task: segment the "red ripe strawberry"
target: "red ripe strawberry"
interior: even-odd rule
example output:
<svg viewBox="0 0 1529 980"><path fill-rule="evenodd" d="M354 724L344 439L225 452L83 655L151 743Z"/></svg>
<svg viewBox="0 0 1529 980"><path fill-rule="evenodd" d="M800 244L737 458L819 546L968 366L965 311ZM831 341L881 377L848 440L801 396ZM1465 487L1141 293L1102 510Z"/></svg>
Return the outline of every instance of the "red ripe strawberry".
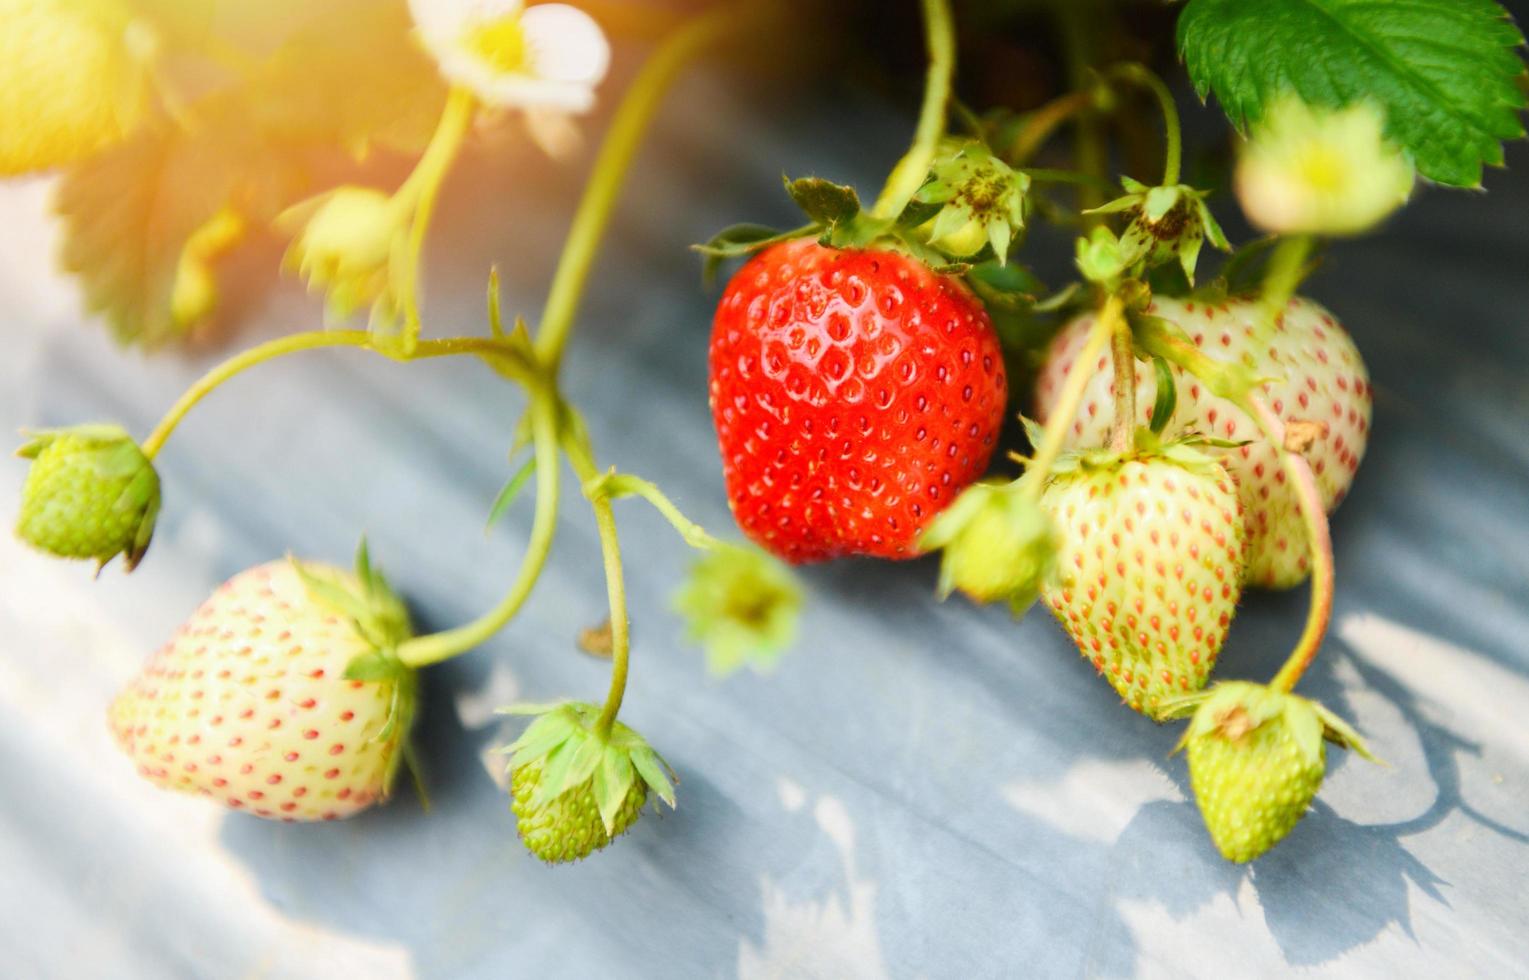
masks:
<svg viewBox="0 0 1529 980"><path fill-rule="evenodd" d="M717 309L710 348L710 401L719 439L730 506L743 531L762 546L794 564L849 555L906 558L917 554L916 540L928 522L985 471L1006 409L1006 382L999 342L985 310L964 285L901 253L882 250L837 250L803 239L772 246L755 257L733 277Z"/></svg>
<svg viewBox="0 0 1529 980"><path fill-rule="evenodd" d="M1194 301L1158 298L1147 312L1178 324L1203 351L1218 359L1243 363L1259 375L1278 379L1263 385L1262 393L1281 420L1319 423L1317 439L1304 454L1311 463L1327 511L1332 512L1347 493L1366 447L1371 417L1371 389L1367 373L1354 342L1326 309L1301 297L1291 301L1265 345L1254 344L1260 313L1256 299L1236 299L1212 305ZM1215 438L1250 442L1225 456L1224 463L1238 485L1248 531L1249 553L1245 582L1266 588L1290 588L1309 575L1306 538L1295 493L1288 487L1274 447L1263 439L1251 419L1232 404L1209 393L1193 378L1175 367L1177 406L1163 434L1167 438L1193 431ZM1069 437L1069 445L1089 449L1107 444L1112 416L1113 366L1103 357ZM1064 379L1086 337L1092 318L1086 314L1069 324L1054 341L1037 387L1037 414L1044 420L1053 408ZM1156 392L1155 371L1137 361L1137 397L1144 425L1150 418Z"/></svg>
<svg viewBox="0 0 1529 980"><path fill-rule="evenodd" d="M203 794L224 805L263 817L297 821L344 818L386 798L402 755L413 711L416 678L408 668L388 669L375 641L407 635L403 608L378 577L357 578L332 567L278 561L248 570L225 583L150 660L112 705L109 720L116 739L146 778L161 787ZM330 602L342 591L366 604L365 613L345 600ZM357 671L358 658L371 658L374 669ZM350 679L362 673L377 679Z"/></svg>
<svg viewBox="0 0 1529 980"><path fill-rule="evenodd" d="M1235 487L1220 463L1182 443L1123 457L1100 452L1062 458L1040 501L1055 525L1060 544L1054 579L1043 588L1042 597L1083 653L1133 709L1155 717L1166 698L1202 689L1215 662L1240 596L1245 537Z"/></svg>

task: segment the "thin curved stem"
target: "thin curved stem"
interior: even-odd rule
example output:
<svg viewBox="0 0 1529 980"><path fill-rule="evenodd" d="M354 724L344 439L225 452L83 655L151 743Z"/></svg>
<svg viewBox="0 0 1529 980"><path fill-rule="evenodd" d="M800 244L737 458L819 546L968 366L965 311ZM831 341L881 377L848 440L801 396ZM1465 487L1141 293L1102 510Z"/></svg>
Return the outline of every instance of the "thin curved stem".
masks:
<svg viewBox="0 0 1529 980"><path fill-rule="evenodd" d="M891 219L900 214L926 179L941 139L945 135L948 104L950 100L956 57L955 34L948 0L922 0L929 60L923 101L912 145L894 167L871 212L873 217Z"/></svg>
<svg viewBox="0 0 1529 980"><path fill-rule="evenodd" d="M519 611L532 592L550 552L556 532L559 491L558 433L555 395L545 388L533 392L530 408L536 464L536 506L526 552L515 580L502 600L491 609L471 622L449 630L410 639L398 647L397 654L402 663L416 668L443 661L481 645L506 625Z"/></svg>
<svg viewBox="0 0 1529 980"><path fill-rule="evenodd" d="M1311 567L1310 604L1304 629L1287 660L1270 683L1273 688L1287 692L1292 690L1321 647L1331 618L1335 587L1335 565L1329 524L1312 468L1298 448L1283 444L1286 440L1286 428L1261 396L1253 396L1248 401L1262 429L1276 435L1281 465L1297 497L1308 542Z"/></svg>
<svg viewBox="0 0 1529 980"><path fill-rule="evenodd" d="M1182 141L1180 117L1171 92L1159 76L1144 66L1136 63L1127 63L1116 67L1110 71L1110 76L1133 83L1149 90L1159 103L1165 125L1165 161L1162 186L1174 186L1180 182L1182 163Z"/></svg>
<svg viewBox="0 0 1529 980"><path fill-rule="evenodd" d="M1003 155L1012 166L1021 167L1064 123L1093 108L1094 104L1094 93L1087 89L1081 89L1057 97L1037 108L1030 113L1025 123L1006 149Z"/></svg>
<svg viewBox="0 0 1529 980"><path fill-rule="evenodd" d="M621 102L601 149L570 228L546 302L537 341L537 351L554 372L574 321L592 263L635 154L668 88L685 66L705 49L757 13L753 4L735 5L701 15L674 31L644 66Z"/></svg>
<svg viewBox="0 0 1529 980"><path fill-rule="evenodd" d="M586 487L586 492L594 496L604 496L612 499L624 496L637 496L651 504L674 528L688 545L699 550L712 550L722 546L723 542L709 533L700 525L691 520L652 482L630 474L614 474L607 476L597 477L593 484Z"/></svg>
<svg viewBox="0 0 1529 980"><path fill-rule="evenodd" d="M1067 428L1074 424L1099 357L1117 334L1123 320L1123 301L1117 296L1111 295L1097 316L1083 347L1077 355L1064 381L1061 394L1045 428L1042 440L1021 479L1031 499L1038 499L1044 487L1045 478L1064 447Z"/></svg>
<svg viewBox="0 0 1529 980"><path fill-rule="evenodd" d="M423 250L435 204L446 174L455 160L472 119L476 101L465 88L454 87L450 93L435 132L414 170L399 189L395 197L404 200L414 197L414 212L409 232L406 263L402 275L400 299L406 318L408 336L417 336L421 328L419 308L419 279Z"/></svg>
<svg viewBox="0 0 1529 980"><path fill-rule="evenodd" d="M376 337L367 331L345 330L323 330L303 332L280 337L244 351L212 368L183 393L140 446L146 457L153 459L185 416L207 396L236 375L278 357L309 350L333 347L359 348L401 361L448 356L467 355L478 356L500 373L519 380L528 376L529 367L525 364L523 356L506 342L495 338L462 337L434 339L421 342L412 354L403 356L375 347Z"/></svg>
<svg viewBox="0 0 1529 980"><path fill-rule="evenodd" d="M630 634L620 547L613 509L608 495L598 494L591 498L602 554L610 615L612 674L607 697L595 727L595 732L603 737L609 734L621 707L628 677L630 656ZM576 475L587 485L601 478L587 440L567 447L569 461Z"/></svg>
<svg viewBox="0 0 1529 980"><path fill-rule="evenodd" d="M211 369L181 395L141 445L145 457L153 459L180 422L201 400L232 377L269 360L288 354L317 348L343 346L369 348L373 338L367 331L310 331L280 337L244 351Z"/></svg>

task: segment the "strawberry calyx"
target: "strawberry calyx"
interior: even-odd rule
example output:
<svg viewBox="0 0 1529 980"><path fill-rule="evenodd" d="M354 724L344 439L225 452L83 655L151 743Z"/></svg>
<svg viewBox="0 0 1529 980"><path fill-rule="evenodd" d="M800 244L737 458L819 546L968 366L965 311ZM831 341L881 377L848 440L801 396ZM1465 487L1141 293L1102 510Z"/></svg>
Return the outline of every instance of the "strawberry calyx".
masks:
<svg viewBox="0 0 1529 980"><path fill-rule="evenodd" d="M1020 482L981 482L972 485L930 523L917 543L921 551L942 551L937 594L943 599L958 590L978 603L1005 602L1018 618L1038 599L1041 589L1054 574L1058 535L1051 520Z"/></svg>
<svg viewBox="0 0 1529 980"><path fill-rule="evenodd" d="M1135 266L1143 270L1177 259L1188 281L1193 284L1199 254L1205 241L1223 251L1231 251L1230 243L1205 202L1206 192L1184 184L1150 186L1123 175L1120 182L1127 193L1084 214L1125 214L1130 220L1116 241L1118 252L1114 257L1121 271Z"/></svg>
<svg viewBox="0 0 1529 980"><path fill-rule="evenodd" d="M1211 471L1221 466L1219 454L1207 451L1241 448L1245 442L1221 439L1191 432L1169 439L1164 439L1149 428L1141 427L1135 430L1132 447L1123 452L1107 447L1066 450L1059 455L1049 470L1050 477L1090 470L1109 470L1131 460L1162 459L1196 472ZM1032 444L1038 444L1044 433L1034 420L1024 417L1023 422Z"/></svg>
<svg viewBox="0 0 1529 980"><path fill-rule="evenodd" d="M1287 725L1306 758L1314 762L1321 759L1321 742L1326 741L1352 751L1371 762L1381 763L1354 727L1320 703L1271 686L1247 681L1222 681L1201 692L1165 699L1160 706L1158 718L1163 721L1186 717L1192 718L1174 751L1180 751L1194 738L1213 737L1235 743L1241 741L1262 725L1278 722Z"/></svg>
<svg viewBox="0 0 1529 980"><path fill-rule="evenodd" d="M406 605L392 588L380 569L372 564L364 537L357 548L354 586L322 568L288 557L311 599L335 609L351 620L359 636L372 648L354 657L347 665L343 677L351 681L391 683L393 695L384 723L369 737L374 741L385 741L400 734L402 751L394 754L384 778L384 786L391 787L399 762L408 762L421 801L428 805L410 733L417 712L418 672L399 659L396 648L414 635Z"/></svg>
<svg viewBox="0 0 1529 980"><path fill-rule="evenodd" d="M508 768L512 778L513 806L521 839L534 854L551 864L579 859L609 844L635 821L650 791L672 809L676 805L673 770L639 733L618 721L603 732L600 725L601 707L583 702L564 701L547 704L522 704L500 709L500 714L531 715L536 718L514 742L500 750L510 756Z"/></svg>

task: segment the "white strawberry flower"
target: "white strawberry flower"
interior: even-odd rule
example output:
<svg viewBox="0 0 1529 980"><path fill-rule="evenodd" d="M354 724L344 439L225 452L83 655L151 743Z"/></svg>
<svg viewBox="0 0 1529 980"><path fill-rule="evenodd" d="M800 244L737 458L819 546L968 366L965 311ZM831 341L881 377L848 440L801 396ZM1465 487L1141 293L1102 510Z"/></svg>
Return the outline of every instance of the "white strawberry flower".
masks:
<svg viewBox="0 0 1529 980"><path fill-rule="evenodd" d="M527 7L519 0L410 0L409 6L421 39L449 81L468 89L486 106L524 110L533 116L581 114L593 109L595 89L608 72L611 47L597 23L587 13L566 4L548 3Z"/></svg>
<svg viewBox="0 0 1529 980"><path fill-rule="evenodd" d="M1383 136L1384 117L1379 107L1361 102L1340 110L1315 109L1294 96L1286 96L1272 106L1243 149L1236 173L1237 195L1250 221L1264 230L1279 233L1356 234L1372 228L1408 200L1416 177L1411 163Z"/></svg>

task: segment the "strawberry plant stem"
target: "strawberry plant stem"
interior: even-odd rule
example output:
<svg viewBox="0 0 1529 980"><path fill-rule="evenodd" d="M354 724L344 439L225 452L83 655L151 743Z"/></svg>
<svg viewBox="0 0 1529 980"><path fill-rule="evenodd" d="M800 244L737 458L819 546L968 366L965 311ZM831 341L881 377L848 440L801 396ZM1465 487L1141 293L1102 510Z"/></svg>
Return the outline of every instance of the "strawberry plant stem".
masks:
<svg viewBox="0 0 1529 980"><path fill-rule="evenodd" d="M1181 176L1182 142L1180 119L1172 94L1160 77L1141 64L1125 63L1110 70L1109 77L1120 79L1147 89L1158 101L1163 118L1165 130L1165 163L1162 186L1173 186L1179 184Z"/></svg>
<svg viewBox="0 0 1529 980"><path fill-rule="evenodd" d="M901 213L928 176L940 139L944 136L956 57L955 35L948 0L922 0L929 60L922 106L912 145L894 167L872 210L872 217L886 219L896 218Z"/></svg>
<svg viewBox="0 0 1529 980"><path fill-rule="evenodd" d="M756 4L732 4L696 17L671 33L642 69L623 98L605 138L572 223L547 297L537 341L537 352L555 372L577 311L597 250L638 147L667 90L684 67L710 45L758 15Z"/></svg>
<svg viewBox="0 0 1529 980"><path fill-rule="evenodd" d="M414 170L395 195L402 199L414 198L414 210L407 242L407 259L400 274L399 299L405 315L406 351L421 331L418 283L424 243L439 190L459 151L475 110L475 98L464 88L454 87L449 96L434 134Z"/></svg>
<svg viewBox="0 0 1529 980"><path fill-rule="evenodd" d="M1064 94L1029 112L1025 124L1010 142L1003 155L1008 163L1017 168L1023 166L1061 125L1083 112L1093 109L1095 104L1094 92L1090 88ZM1058 172L1072 174L1067 170Z"/></svg>
<svg viewBox="0 0 1529 980"><path fill-rule="evenodd" d="M1135 360L1132 332L1129 324L1124 317L1118 317L1111 334L1111 354L1113 373L1113 388L1114 400L1110 442L1111 450L1116 453L1124 454L1132 450L1137 420L1136 407Z"/></svg>
<svg viewBox="0 0 1529 980"><path fill-rule="evenodd" d="M1273 688L1287 692L1292 690L1319 650L1331 618L1335 581L1334 559L1329 523L1310 463L1301 453L1282 444L1285 430L1284 424L1261 397L1254 395L1247 400L1261 428L1277 436L1281 465L1297 497L1307 537L1311 564L1310 605L1304 629L1289 657L1271 682Z"/></svg>
<svg viewBox="0 0 1529 980"><path fill-rule="evenodd" d="M595 494L591 499L601 546L607 589L611 638L612 672L608 694L594 731L602 737L608 736L621 707L628 675L630 646L629 623L620 548L613 509L608 494ZM600 475L587 439L582 437L565 446L570 463L577 477L588 486L599 480Z"/></svg>
<svg viewBox="0 0 1529 980"><path fill-rule="evenodd" d="M1097 316L1083 347L1078 353L1066 377L1056 405L1045 427L1041 445L1035 447L1035 454L1021 479L1031 499L1039 499L1048 473L1063 449L1067 429L1075 424L1088 384L1094 373L1098 360L1116 334L1123 319L1123 301L1117 296L1111 295Z"/></svg>
<svg viewBox="0 0 1529 980"><path fill-rule="evenodd" d="M687 518L671 500L653 483L629 474L614 474L598 478L593 484L586 486L586 492L593 499L597 496L616 498L629 495L641 497L657 509L691 547L705 551L720 547L723 543L698 524Z"/></svg>
<svg viewBox="0 0 1529 980"><path fill-rule="evenodd" d="M551 549L556 530L559 490L557 403L555 393L543 387L532 390L530 410L536 466L536 506L526 551L517 575L509 590L499 603L474 621L449 630L410 639L399 646L397 656L404 664L416 668L443 661L480 645L488 640L516 615L533 590Z"/></svg>
<svg viewBox="0 0 1529 980"><path fill-rule="evenodd" d="M1092 73L1095 33L1098 20L1103 14L1098 5L1078 0L1070 0L1056 7L1067 64L1070 86L1078 91L1087 91L1096 83ZM1109 157L1099 114L1085 109L1077 114L1075 122L1075 165L1077 170L1102 180L1107 179ZM1078 205L1080 212L1092 209L1104 202L1102 191L1090 184L1079 184L1078 189ZM1083 219L1086 225L1098 224L1102 219L1095 215L1086 215Z"/></svg>
<svg viewBox="0 0 1529 980"><path fill-rule="evenodd" d="M145 457L153 459L185 416L204 398L234 376L270 360L289 354L326 347L349 347L365 349L404 361L435 357L468 354L478 356L501 373L521 378L528 369L521 355L508 343L499 339L466 337L428 340L420 343L411 355L399 355L389 350L381 350L375 345L376 337L367 331L345 330L322 330L297 333L277 338L237 354L211 369L181 395L141 445Z"/></svg>
<svg viewBox="0 0 1529 980"><path fill-rule="evenodd" d="M1307 262L1315 243L1310 235L1293 235L1281 238L1275 246L1266 269L1261 291L1262 329L1272 334L1276 318L1288 303L1308 271Z"/></svg>

